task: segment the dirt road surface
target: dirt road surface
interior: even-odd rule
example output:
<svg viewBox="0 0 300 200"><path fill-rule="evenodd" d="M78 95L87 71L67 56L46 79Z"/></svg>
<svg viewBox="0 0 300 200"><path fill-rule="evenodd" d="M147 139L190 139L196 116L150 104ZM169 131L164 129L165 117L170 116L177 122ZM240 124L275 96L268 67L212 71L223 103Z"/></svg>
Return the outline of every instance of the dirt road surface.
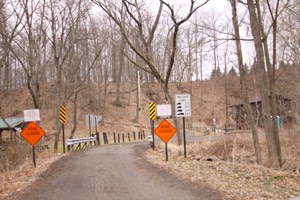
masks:
<svg viewBox="0 0 300 200"><path fill-rule="evenodd" d="M180 180L156 168L143 159L143 153L149 146L145 143L131 143L133 144L116 145L95 147L90 149L77 152L63 158L51 166L49 170L41 176L39 180L35 182L33 186L20 193L15 195L12 199L27 200L65 200L69 199L76 200L124 200L144 200L151 199L155 200L160 199L203 199L207 200L211 199L215 200L220 199L224 199L218 191L209 188L205 186L201 187L189 182Z"/></svg>

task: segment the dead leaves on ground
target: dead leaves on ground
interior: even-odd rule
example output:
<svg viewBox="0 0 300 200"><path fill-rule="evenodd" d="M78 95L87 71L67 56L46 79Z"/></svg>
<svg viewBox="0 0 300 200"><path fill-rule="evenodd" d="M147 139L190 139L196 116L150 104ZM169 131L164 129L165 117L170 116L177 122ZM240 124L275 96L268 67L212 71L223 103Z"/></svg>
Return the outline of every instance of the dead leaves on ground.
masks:
<svg viewBox="0 0 300 200"><path fill-rule="evenodd" d="M32 159L27 159L25 163L16 170L7 172L5 173L0 173L0 199L4 198L16 192L20 191L24 189L30 185L45 171L46 171L51 164L63 156L65 156L61 154L47 154L47 156L43 156L39 158L36 159L37 166L34 169Z"/></svg>
<svg viewBox="0 0 300 200"><path fill-rule="evenodd" d="M191 181L201 185L207 185L222 192L227 197L231 197L237 199L287 199L293 197L300 197L300 178L299 174L295 174L279 171L256 165L252 165L233 163L218 160L212 162L205 159L193 158L189 157L184 159L182 155L169 153L169 162L165 162L165 153L163 148L154 150L148 150L146 154L146 159L155 165L167 171L180 178L191 180ZM167 147L173 148L171 144ZM174 145L175 150L178 146Z"/></svg>

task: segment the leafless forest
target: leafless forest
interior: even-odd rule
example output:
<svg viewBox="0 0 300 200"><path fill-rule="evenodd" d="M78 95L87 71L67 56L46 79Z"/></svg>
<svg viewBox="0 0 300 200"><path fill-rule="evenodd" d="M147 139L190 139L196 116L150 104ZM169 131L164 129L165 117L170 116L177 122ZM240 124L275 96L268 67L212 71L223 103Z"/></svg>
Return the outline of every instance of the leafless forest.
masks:
<svg viewBox="0 0 300 200"><path fill-rule="evenodd" d="M222 12L217 12L218 1L212 0L169 1L163 0L144 1L136 0L87 0L83 1L65 0L0 0L0 89L1 93L0 104L0 117L14 116L12 108L10 113L4 111L16 104L8 99L13 99L12 91L29 90L32 108L43 110L53 110L56 130L54 141L56 149L61 130L57 108L61 105L67 105L73 118L72 133L76 132L79 99L84 94L85 106L104 116L107 104L112 103L116 107L121 108L125 84L131 84L128 92L136 90L138 74L141 81L145 86L145 94L150 97L155 91L150 89L150 84L157 84L163 93L162 99L174 106L174 90L170 90L170 84L176 84L177 88L190 85L189 93L193 94L193 85L197 85L200 91L197 97L199 104L205 101L211 101L211 118L216 116L215 108L217 103L215 96L224 95L225 115L224 114L225 128L229 126L229 111L233 99L243 102L248 124L252 132L257 164L262 162L255 115L249 105L249 97L260 96L262 109L261 114L269 155L270 166L280 168L282 163L279 133L275 117L269 117L278 115L276 99L277 93L292 100L292 109L289 114L293 120L290 125L295 129L300 122L299 108L300 96L300 67L299 63L300 45L300 3L296 0L223 0L224 8ZM113 103L107 100L108 86L112 82L115 86ZM212 98L207 99L204 81L210 80ZM138 122L140 102L136 102L136 119ZM175 116L174 123L176 127L181 126ZM8 100L9 105L2 103L4 98ZM50 90L56 95L48 96ZM179 136L177 143L181 144L182 140ZM216 90L221 87L223 92Z"/></svg>

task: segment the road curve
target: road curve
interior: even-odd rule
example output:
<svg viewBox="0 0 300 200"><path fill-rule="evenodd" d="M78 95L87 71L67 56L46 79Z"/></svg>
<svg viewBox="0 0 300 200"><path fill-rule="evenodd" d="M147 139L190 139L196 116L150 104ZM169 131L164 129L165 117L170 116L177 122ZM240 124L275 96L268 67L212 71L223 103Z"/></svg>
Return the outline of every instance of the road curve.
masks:
<svg viewBox="0 0 300 200"><path fill-rule="evenodd" d="M220 193L207 187L201 187L189 182L184 182L154 167L149 163L143 159L143 153L149 146L145 143L132 143L132 144L101 146L73 153L71 155L64 157L50 167L48 171L42 175L38 181L31 187L20 193L15 195L13 199L32 200L65 200L69 199L76 200L124 200L171 199L214 199L223 199Z"/></svg>

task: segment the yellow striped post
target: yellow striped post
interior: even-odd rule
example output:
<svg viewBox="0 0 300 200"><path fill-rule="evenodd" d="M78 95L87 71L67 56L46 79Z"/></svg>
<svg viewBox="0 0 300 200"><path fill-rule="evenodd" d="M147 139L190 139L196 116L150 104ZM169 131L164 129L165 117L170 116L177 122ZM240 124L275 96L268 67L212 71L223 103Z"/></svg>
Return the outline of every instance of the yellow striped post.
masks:
<svg viewBox="0 0 300 200"><path fill-rule="evenodd" d="M155 120L156 118L156 104L152 102L149 104L149 112L150 118L151 120Z"/></svg>
<svg viewBox="0 0 300 200"><path fill-rule="evenodd" d="M59 107L60 119L60 123L64 124L66 121L66 110L65 106L61 106Z"/></svg>
<svg viewBox="0 0 300 200"><path fill-rule="evenodd" d="M62 128L63 144L63 153L65 153L65 141L64 128L64 124L66 121L66 110L65 106L61 106L59 107L60 119L60 123L62 124Z"/></svg>
<svg viewBox="0 0 300 200"><path fill-rule="evenodd" d="M154 140L154 121L156 118L156 104L152 102L149 105L149 109L150 121L151 131L152 139L152 143L150 140L150 148L151 146L151 142L152 144L153 151L155 147Z"/></svg>

